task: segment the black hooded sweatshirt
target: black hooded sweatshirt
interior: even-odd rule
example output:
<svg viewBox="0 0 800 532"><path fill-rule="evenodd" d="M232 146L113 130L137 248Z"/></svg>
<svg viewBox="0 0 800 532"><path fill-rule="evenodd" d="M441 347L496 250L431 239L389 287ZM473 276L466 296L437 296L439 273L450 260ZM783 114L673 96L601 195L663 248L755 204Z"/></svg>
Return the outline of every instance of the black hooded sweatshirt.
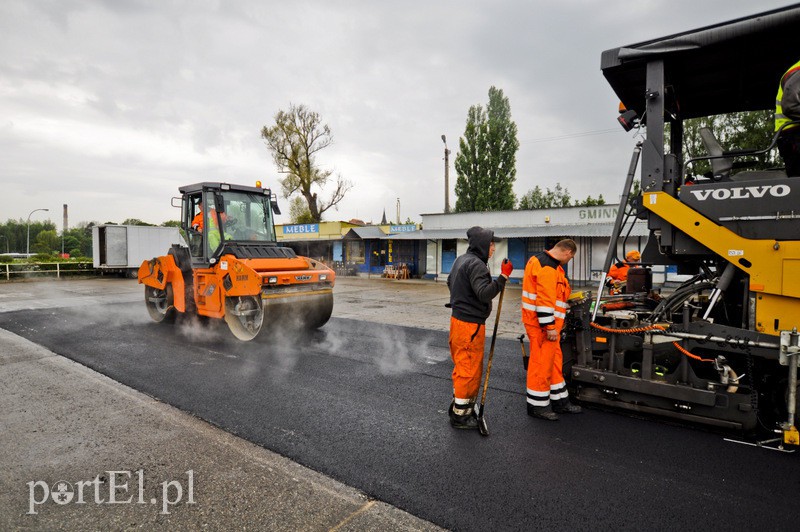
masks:
<svg viewBox="0 0 800 532"><path fill-rule="evenodd" d="M489 249L493 236L493 231L476 226L471 228L467 232L469 246L467 252L457 258L453 265L447 281L450 292L450 305L452 309L452 316L461 321L479 324L484 324L492 309L491 301L504 287L507 278L500 275L496 281L492 280L487 264L489 257Z"/></svg>

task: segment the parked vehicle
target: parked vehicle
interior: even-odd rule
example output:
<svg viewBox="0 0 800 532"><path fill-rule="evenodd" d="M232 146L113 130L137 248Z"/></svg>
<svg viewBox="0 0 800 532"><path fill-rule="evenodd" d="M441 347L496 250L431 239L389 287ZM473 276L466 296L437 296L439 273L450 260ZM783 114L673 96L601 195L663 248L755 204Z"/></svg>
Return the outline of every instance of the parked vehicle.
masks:
<svg viewBox="0 0 800 532"><path fill-rule="evenodd" d="M136 278L139 267L143 261L163 252L174 244L186 245L177 227L162 227L107 224L92 227L93 263L94 268L104 273L122 274L132 278Z"/></svg>

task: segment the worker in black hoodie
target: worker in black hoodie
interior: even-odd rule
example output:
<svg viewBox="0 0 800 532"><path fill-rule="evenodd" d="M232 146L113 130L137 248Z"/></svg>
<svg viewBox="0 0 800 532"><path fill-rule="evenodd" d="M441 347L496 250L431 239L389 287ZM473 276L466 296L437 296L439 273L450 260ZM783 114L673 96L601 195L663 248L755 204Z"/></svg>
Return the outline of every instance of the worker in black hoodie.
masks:
<svg viewBox="0 0 800 532"><path fill-rule="evenodd" d="M501 274L496 281L492 279L487 263L494 253L496 239L493 231L476 226L467 231L468 251L456 259L447 280L450 296L451 316L449 342L454 367L452 375L453 385L453 399L449 411L451 426L461 429L473 429L478 427L474 406L478 394L483 366L485 339L485 322L492 310L492 299L500 293L513 269L511 262L504 259L501 269Z"/></svg>

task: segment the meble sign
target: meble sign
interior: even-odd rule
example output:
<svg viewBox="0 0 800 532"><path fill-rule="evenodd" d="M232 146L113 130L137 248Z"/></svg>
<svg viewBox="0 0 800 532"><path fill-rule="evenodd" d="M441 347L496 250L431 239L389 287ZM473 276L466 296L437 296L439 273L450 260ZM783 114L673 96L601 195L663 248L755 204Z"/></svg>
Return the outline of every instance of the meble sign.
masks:
<svg viewBox="0 0 800 532"><path fill-rule="evenodd" d="M296 225L288 225L283 227L283 234L300 234L319 233L319 224L300 224Z"/></svg>
<svg viewBox="0 0 800 532"><path fill-rule="evenodd" d="M416 224L406 224L404 225L390 225L390 232L393 233L408 232L412 232L416 230Z"/></svg>

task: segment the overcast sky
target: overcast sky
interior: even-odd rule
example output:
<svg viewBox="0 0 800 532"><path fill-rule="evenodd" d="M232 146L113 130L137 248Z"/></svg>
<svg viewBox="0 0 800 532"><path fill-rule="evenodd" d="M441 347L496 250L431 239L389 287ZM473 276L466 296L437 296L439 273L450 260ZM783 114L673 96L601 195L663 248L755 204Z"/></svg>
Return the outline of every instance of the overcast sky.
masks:
<svg viewBox="0 0 800 532"><path fill-rule="evenodd" d="M318 162L354 184L338 209L325 212L325 220L361 219L378 223L385 208L389 219L396 219L399 198L401 219L421 221L420 214L444 212L444 133L452 152L450 160L451 205L455 205L453 163L470 105L488 103L488 89L494 84L508 96L520 143L515 191L519 196L536 186L553 188L559 182L575 199L602 193L610 203L622 187L635 141L616 124L617 99L599 70L601 51L784 6L789 2L740 0L559 0L319 1L109 0L0 0L0 220L27 218L32 209L50 208L32 215L34 220L51 219L61 229L62 204L69 204L70 225L138 218L153 223L179 218L179 210L169 205L179 186L204 180L252 184L258 179L279 192L279 174L259 134L262 127L273 123L275 113L294 102L318 112L331 129L335 142L319 155ZM285 214L289 201L279 197Z"/></svg>

